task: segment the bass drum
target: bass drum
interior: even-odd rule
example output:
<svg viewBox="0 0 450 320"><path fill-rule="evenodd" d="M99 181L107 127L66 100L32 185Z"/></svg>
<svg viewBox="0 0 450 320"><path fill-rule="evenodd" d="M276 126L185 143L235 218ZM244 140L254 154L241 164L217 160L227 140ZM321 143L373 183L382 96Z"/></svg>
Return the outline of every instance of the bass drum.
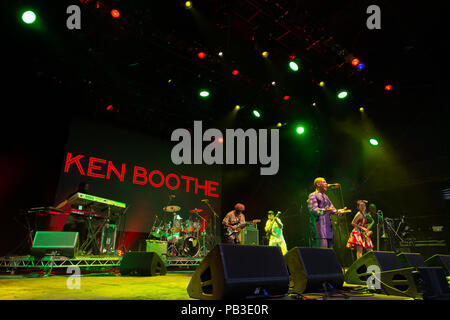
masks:
<svg viewBox="0 0 450 320"><path fill-rule="evenodd" d="M193 257L197 255L199 251L200 247L200 244L197 238L190 236L189 237L183 238L178 240L176 244L177 251L178 251L180 255Z"/></svg>

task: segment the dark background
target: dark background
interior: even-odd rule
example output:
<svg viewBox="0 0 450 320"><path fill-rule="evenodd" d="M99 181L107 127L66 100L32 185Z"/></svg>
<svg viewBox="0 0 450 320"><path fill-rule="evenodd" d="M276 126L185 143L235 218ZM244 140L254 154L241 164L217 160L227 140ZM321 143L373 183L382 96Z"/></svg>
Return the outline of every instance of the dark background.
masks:
<svg viewBox="0 0 450 320"><path fill-rule="evenodd" d="M151 2L145 1L101 1L98 9L95 1L18 1L2 4L4 16L4 81L0 195L1 235L0 255L27 251L26 232L21 212L31 207L54 204L73 117L80 116L106 123L120 131L125 130L170 142L170 133L177 127L191 128L194 120L202 120L204 128L273 128L277 122L286 123L280 130L280 172L274 176L259 176L259 166L222 166L222 216L238 201L247 206L247 219L264 218L268 209L284 210L285 234L289 247L308 244L306 200L315 177L324 176L329 183L341 182L345 204L356 213L356 201L362 198L376 203L386 216L396 218L405 216L415 232L409 236L419 239L449 239L449 200L444 198L444 190L449 188L448 99L448 60L449 38L446 23L446 5L442 2L370 1L197 1L192 10L185 10L182 1ZM82 30L67 30L65 10L69 4L78 4L82 11ZM366 7L377 3L382 9L382 30L366 29ZM33 8L38 14L39 23L28 27L19 20L22 8ZM298 73L289 72L285 63L293 53L302 67ZM350 56L357 56L367 67L359 72L347 62ZM336 100L335 91L347 87L349 99ZM208 87L212 94L209 99L199 99L198 90ZM380 147L372 148L366 141L374 135L380 140ZM112 20L109 9L120 8L121 18ZM299 122L307 130L301 137L294 132ZM259 120L250 115L254 107L262 111L262 116ZM431 232L432 225L444 225L444 233ZM243 107L236 115L230 116L236 103ZM202 61L195 55L201 50L208 54ZM262 49L270 53L268 61L260 57ZM238 77L230 75L233 69L240 69ZM388 82L394 87L388 92L383 89ZM317 85L319 81L326 81L325 89ZM220 50L224 53L223 59L216 56Z"/></svg>

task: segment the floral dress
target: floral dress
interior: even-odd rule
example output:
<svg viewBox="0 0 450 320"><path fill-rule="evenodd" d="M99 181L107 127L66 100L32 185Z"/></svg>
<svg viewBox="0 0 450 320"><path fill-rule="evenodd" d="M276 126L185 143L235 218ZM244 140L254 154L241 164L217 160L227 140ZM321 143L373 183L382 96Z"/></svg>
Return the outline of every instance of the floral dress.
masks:
<svg viewBox="0 0 450 320"><path fill-rule="evenodd" d="M368 224L372 223L373 219L370 215L362 214L363 218L358 220L356 223L358 226L353 229L347 242L347 243L346 247L349 248L353 249L357 246L361 246L367 249L369 248L373 248L374 247L371 240L369 236L365 236L360 228L362 227L366 228Z"/></svg>

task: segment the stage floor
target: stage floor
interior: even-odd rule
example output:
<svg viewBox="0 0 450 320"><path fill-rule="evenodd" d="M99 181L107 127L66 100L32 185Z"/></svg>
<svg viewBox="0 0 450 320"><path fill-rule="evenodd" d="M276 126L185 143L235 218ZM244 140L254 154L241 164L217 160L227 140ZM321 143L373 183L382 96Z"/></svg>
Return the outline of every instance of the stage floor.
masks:
<svg viewBox="0 0 450 320"><path fill-rule="evenodd" d="M163 276L143 277L120 276L120 274L83 274L80 279L80 289L69 289L67 285L69 276L63 275L53 275L42 277L35 275L0 275L0 300L192 300L188 295L186 289L193 273L192 271L172 271ZM413 300L409 298L376 294L354 294L348 294L347 300ZM343 295L335 295L328 300L345 300ZM312 294L304 294L309 298L321 298L321 294ZM356 288L356 286L346 285L343 288ZM282 300L295 300L289 296Z"/></svg>

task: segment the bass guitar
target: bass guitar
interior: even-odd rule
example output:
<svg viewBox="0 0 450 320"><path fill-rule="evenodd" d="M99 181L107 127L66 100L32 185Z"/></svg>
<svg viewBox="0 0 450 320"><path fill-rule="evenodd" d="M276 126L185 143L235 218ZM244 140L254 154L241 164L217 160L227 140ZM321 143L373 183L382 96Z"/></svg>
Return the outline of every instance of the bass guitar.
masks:
<svg viewBox="0 0 450 320"><path fill-rule="evenodd" d="M248 221L242 224L239 224L233 225L237 227L234 229L233 229L230 227L226 227L225 235L228 236L232 235L231 234L240 232L241 230L245 228L249 225L261 222L262 221L258 219L254 219L256 220Z"/></svg>

